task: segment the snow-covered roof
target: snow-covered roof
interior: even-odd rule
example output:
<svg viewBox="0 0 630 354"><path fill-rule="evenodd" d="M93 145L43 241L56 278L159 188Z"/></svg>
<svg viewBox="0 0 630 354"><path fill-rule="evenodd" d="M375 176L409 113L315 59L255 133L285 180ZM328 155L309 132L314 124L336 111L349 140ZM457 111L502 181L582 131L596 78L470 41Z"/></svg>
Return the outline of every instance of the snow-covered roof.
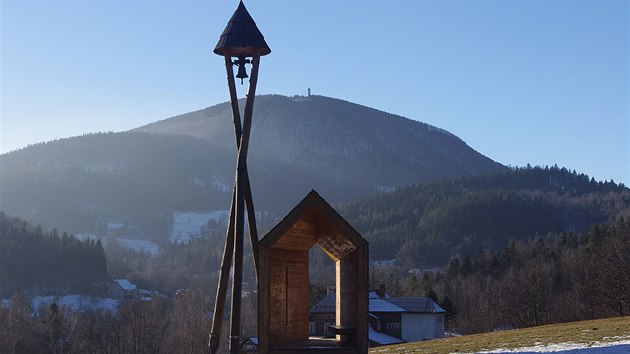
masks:
<svg viewBox="0 0 630 354"><path fill-rule="evenodd" d="M389 312L400 313L443 313L446 311L429 298L417 297L402 297L396 298L392 297L380 298L373 298L369 296L369 313ZM335 313L336 309L335 293L331 292L325 296L322 300L310 309L311 314L325 313L323 314Z"/></svg>
<svg viewBox="0 0 630 354"><path fill-rule="evenodd" d="M385 300L391 303L404 309L405 312L424 313L442 313L447 312L442 308L430 298L412 297L399 297L397 298L388 298Z"/></svg>
<svg viewBox="0 0 630 354"><path fill-rule="evenodd" d="M115 279L114 282L118 284L123 290L128 291L132 291L136 289L136 285L133 284L126 279Z"/></svg>
<svg viewBox="0 0 630 354"><path fill-rule="evenodd" d="M370 290L368 293L368 298L371 299L376 299L381 298L381 297L378 292L379 291L374 290ZM388 298L391 296L388 294L386 292L384 298Z"/></svg>
<svg viewBox="0 0 630 354"><path fill-rule="evenodd" d="M369 312L405 312L405 309L394 304L388 301L392 298L382 299L369 299Z"/></svg>
<svg viewBox="0 0 630 354"><path fill-rule="evenodd" d="M404 341L400 339L381 332L378 332L375 330L370 326L368 328L368 334L369 340L383 345L403 343Z"/></svg>
<svg viewBox="0 0 630 354"><path fill-rule="evenodd" d="M310 314L325 313L335 313L336 309L335 292L330 292L318 303L310 309Z"/></svg>
<svg viewBox="0 0 630 354"><path fill-rule="evenodd" d="M259 341L257 336L254 336L247 338L245 341L246 344L248 341L252 343L250 344L258 345Z"/></svg>

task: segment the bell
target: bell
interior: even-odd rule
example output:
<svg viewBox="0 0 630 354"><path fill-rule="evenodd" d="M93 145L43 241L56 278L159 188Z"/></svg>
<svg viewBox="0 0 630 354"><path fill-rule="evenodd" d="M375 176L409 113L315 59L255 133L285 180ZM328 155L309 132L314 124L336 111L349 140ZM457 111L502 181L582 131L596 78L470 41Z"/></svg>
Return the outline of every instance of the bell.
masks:
<svg viewBox="0 0 630 354"><path fill-rule="evenodd" d="M238 71L236 77L241 79L241 84L243 84L243 79L248 78L248 75L246 71L245 64L246 63L241 62L238 66Z"/></svg>

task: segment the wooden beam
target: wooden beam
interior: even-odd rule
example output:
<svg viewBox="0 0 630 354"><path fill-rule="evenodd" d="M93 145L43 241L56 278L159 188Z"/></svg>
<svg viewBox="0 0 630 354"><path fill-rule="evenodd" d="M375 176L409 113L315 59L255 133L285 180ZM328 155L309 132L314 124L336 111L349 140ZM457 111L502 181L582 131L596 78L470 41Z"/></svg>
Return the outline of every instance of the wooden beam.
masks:
<svg viewBox="0 0 630 354"><path fill-rule="evenodd" d="M356 276L357 276L356 302L357 306L357 321L358 325L356 335L358 353L368 353L368 323L369 301L367 295L369 291L369 269L368 265L369 261L369 245L366 244L358 249L357 259L358 263L357 265L358 269Z"/></svg>
<svg viewBox="0 0 630 354"><path fill-rule="evenodd" d="M248 151L249 142L254 103L259 68L260 56L254 56L251 60L252 67L249 82L249 86L244 113L242 134L239 147L238 162L238 168L245 168Z"/></svg>
<svg viewBox="0 0 630 354"><path fill-rule="evenodd" d="M231 263L233 262L234 272L232 283L232 288L230 328L230 353L237 353L240 346L240 323L242 280L244 226L244 215L247 210L251 246L253 254L256 273L256 282L258 278L258 238L255 214L246 160L250 133L258 71L259 57L253 57L252 62L252 70L246 105L244 123L241 122L231 57L224 56L234 126L236 144L238 155L236 177L226 241L215 303L215 311L213 315L213 325L210 337L211 352L215 353L218 347L221 330Z"/></svg>
<svg viewBox="0 0 630 354"><path fill-rule="evenodd" d="M237 170L236 185L236 204L235 211L234 234L233 267L234 269L232 281L232 288L230 322L230 333L229 350L231 354L238 354L240 350L240 333L242 289L243 246L244 230L244 199L242 194L244 189L243 184L243 170Z"/></svg>
<svg viewBox="0 0 630 354"><path fill-rule="evenodd" d="M246 168L244 172L245 180L245 202L247 210L248 222L249 228L250 240L254 263L256 284L258 284L259 270L259 264L258 235L255 214L252 195L251 192L251 188L248 173Z"/></svg>
<svg viewBox="0 0 630 354"><path fill-rule="evenodd" d="M215 354L219 346L219 342L221 335L222 327L222 323L224 315L225 303L231 266L233 253L234 239L234 218L236 191L233 189L230 213L230 217L226 234L226 241L220 270L219 281L217 287L211 332L209 340L209 345L212 353Z"/></svg>
<svg viewBox="0 0 630 354"><path fill-rule="evenodd" d="M260 247L259 260L260 271L258 289L258 317L259 353L267 353L269 349L270 319L270 294L269 263L269 248L264 247Z"/></svg>
<svg viewBox="0 0 630 354"><path fill-rule="evenodd" d="M249 88L246 103L241 137L238 152L236 183L236 200L234 232L234 249L233 264L234 268L232 288L230 330L230 341L229 350L231 354L238 354L240 347L240 326L242 283L243 249L245 201L246 197L246 175L247 167L246 162L248 151L250 132L258 73L259 56L254 56L251 61L252 67L249 83ZM257 248L257 239L254 245L254 241L251 248ZM251 218L255 218L255 214L251 213ZM254 223L256 219L252 219Z"/></svg>
<svg viewBox="0 0 630 354"><path fill-rule="evenodd" d="M226 234L226 240L217 289L212 326L209 342L210 348L212 353L216 353L221 335L229 277L234 249L235 213L237 193L235 184L233 189L230 212L230 217L228 227ZM241 122L235 83L232 65L232 60L230 56L225 56L224 58L226 69L228 85L230 96L233 124L234 124L237 149L240 143L242 132Z"/></svg>
<svg viewBox="0 0 630 354"><path fill-rule="evenodd" d="M244 169L245 171L245 199L247 211L250 234L250 241L253 254L255 270L256 282L258 281L258 238L257 227L255 219L255 214L249 178L246 165ZM238 100L232 68L232 60L230 56L225 56L225 64L228 71L228 83L233 121L235 131L236 145L237 151L240 151L240 147L242 135L242 128Z"/></svg>
<svg viewBox="0 0 630 354"><path fill-rule="evenodd" d="M230 56L225 56L225 61L226 69L228 73L227 77L228 83L233 121L235 129L236 143L237 150L239 149L242 132L241 121L238 103L238 99L236 89L232 66L232 60Z"/></svg>

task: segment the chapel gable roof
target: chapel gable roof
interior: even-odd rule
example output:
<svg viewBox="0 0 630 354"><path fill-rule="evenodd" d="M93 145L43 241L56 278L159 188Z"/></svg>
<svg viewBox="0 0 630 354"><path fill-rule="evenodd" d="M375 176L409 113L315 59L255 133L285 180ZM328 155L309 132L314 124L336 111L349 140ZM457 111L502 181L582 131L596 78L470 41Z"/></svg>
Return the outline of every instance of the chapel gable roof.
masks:
<svg viewBox="0 0 630 354"><path fill-rule="evenodd" d="M300 203L287 214L283 220L270 231L259 241L259 245L263 247L302 250L308 250L317 243L332 259L338 260L360 247L365 246L369 243L331 206L313 189Z"/></svg>

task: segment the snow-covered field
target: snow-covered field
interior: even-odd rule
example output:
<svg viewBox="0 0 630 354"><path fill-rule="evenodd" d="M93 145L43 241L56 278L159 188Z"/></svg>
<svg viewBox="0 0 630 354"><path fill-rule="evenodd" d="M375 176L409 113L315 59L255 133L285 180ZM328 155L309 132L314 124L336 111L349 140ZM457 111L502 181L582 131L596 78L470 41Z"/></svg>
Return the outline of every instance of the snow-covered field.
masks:
<svg viewBox="0 0 630 354"><path fill-rule="evenodd" d="M104 298L81 295L65 295L63 296L36 296L31 299L31 306L34 316L39 316L39 311L43 308L48 307L53 301L56 302L59 307L73 311L94 310L101 310L113 312L117 311L119 301L111 298ZM11 301L8 299L0 299L0 307L8 308Z"/></svg>
<svg viewBox="0 0 630 354"><path fill-rule="evenodd" d="M118 300L107 298L94 297L82 295L67 295L58 297L52 296L39 296L32 298L31 305L35 315L38 315L38 311L43 307L48 307L54 300L59 307L75 311L88 310L105 310L113 312L117 310L118 306Z"/></svg>
<svg viewBox="0 0 630 354"><path fill-rule="evenodd" d="M541 345L511 349L497 349L490 351L485 351L480 353L519 353L523 354L534 353L550 353L575 354L630 354L630 337L626 336L627 337L614 337L604 338L606 341L587 343L560 343L545 345Z"/></svg>
<svg viewBox="0 0 630 354"><path fill-rule="evenodd" d="M117 240L122 247L130 249L140 253L146 253L154 257L158 255L160 251L160 247L155 243L151 241L147 240L140 239L118 238Z"/></svg>
<svg viewBox="0 0 630 354"><path fill-rule="evenodd" d="M216 211L200 212L180 211L173 212L173 224L169 236L169 242L174 243L187 243L191 241L191 239L201 237L201 229L207 226L209 220L213 220L217 222L222 222L226 224L229 217L229 210L218 210Z"/></svg>

